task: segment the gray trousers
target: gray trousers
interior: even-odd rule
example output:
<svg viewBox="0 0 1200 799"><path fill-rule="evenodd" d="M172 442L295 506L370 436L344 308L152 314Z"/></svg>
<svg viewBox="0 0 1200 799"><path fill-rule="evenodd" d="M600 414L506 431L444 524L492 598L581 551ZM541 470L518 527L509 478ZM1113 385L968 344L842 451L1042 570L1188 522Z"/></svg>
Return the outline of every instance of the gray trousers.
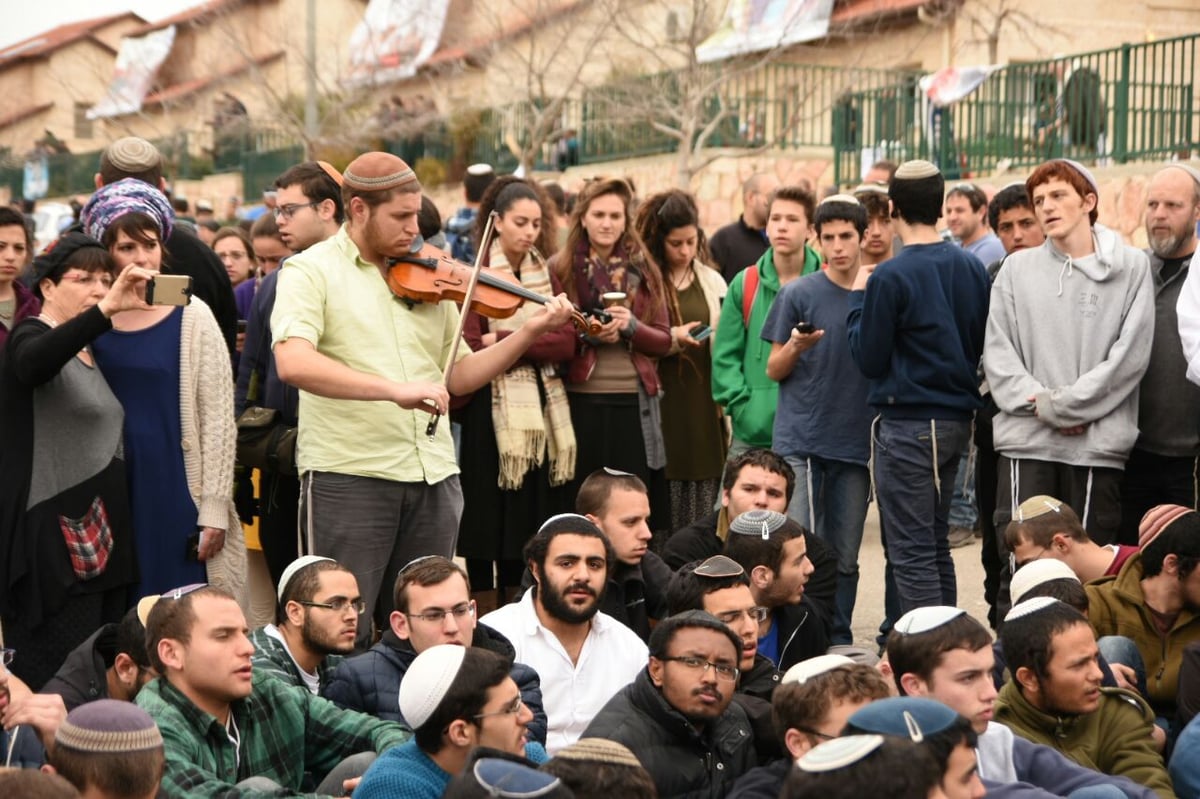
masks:
<svg viewBox="0 0 1200 799"><path fill-rule="evenodd" d="M316 794L341 797L346 795L343 785L344 781L362 776L377 757L376 752L363 752L345 758L327 774L315 791ZM267 777L254 776L237 783L236 787L248 791L256 791L271 795L294 795L292 791L285 791L283 787Z"/></svg>
<svg viewBox="0 0 1200 799"><path fill-rule="evenodd" d="M457 474L436 484L400 482L327 472L311 472L303 477L301 495L301 523L311 553L335 559L354 574L367 608L359 624L356 648L363 651L371 645L371 620L380 631L386 629L393 607L393 588L399 569L415 558L428 555L454 556L464 499Z"/></svg>

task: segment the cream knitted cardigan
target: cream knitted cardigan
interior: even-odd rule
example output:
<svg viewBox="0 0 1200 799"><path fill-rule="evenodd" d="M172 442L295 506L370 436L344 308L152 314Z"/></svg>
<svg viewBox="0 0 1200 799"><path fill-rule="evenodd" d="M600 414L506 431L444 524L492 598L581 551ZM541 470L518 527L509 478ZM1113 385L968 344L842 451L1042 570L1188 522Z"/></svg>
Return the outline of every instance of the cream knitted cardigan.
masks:
<svg viewBox="0 0 1200 799"><path fill-rule="evenodd" d="M189 490L198 510L198 525L225 530L225 543L220 552L206 563L208 581L232 591L245 611L248 605L247 578L247 558L244 534L232 499L236 442L231 365L225 341L209 307L194 297L183 310L180 353L180 411L182 438L180 442Z"/></svg>

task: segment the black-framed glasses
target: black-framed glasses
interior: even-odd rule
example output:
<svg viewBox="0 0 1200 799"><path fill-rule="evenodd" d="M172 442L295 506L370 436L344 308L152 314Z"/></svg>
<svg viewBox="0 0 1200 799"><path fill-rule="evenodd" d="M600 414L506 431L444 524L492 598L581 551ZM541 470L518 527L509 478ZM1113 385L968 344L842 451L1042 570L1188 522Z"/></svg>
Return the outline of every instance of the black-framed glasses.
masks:
<svg viewBox="0 0 1200 799"><path fill-rule="evenodd" d="M740 674L740 669L734 666L713 663L703 658L688 656L673 657L669 656L658 659L665 662L675 662L679 663L689 670L706 673L711 667L718 678L728 681L736 681Z"/></svg>
<svg viewBox="0 0 1200 799"><path fill-rule="evenodd" d="M1020 569L1032 562L1043 559L1047 553L1052 551L1050 547L1043 547L1042 550L1033 557L1022 560L1018 560L1015 552L1009 552L1009 562L1010 574L1014 574Z"/></svg>
<svg viewBox="0 0 1200 799"><path fill-rule="evenodd" d="M743 615L747 616L754 621L760 623L766 620L770 612L768 608L761 606L755 606L741 610L733 610L715 614L718 619L726 624L732 624L741 619Z"/></svg>
<svg viewBox="0 0 1200 799"><path fill-rule="evenodd" d="M823 733L809 727L796 725L789 725L794 729L820 741L827 741L836 739L836 736Z"/></svg>
<svg viewBox="0 0 1200 799"><path fill-rule="evenodd" d="M422 613L404 613L409 617L432 623L442 623L447 615L451 615L457 620L463 620L474 615L476 608L474 601L470 601L455 606L449 609L436 608L428 610Z"/></svg>
<svg viewBox="0 0 1200 799"><path fill-rule="evenodd" d="M518 694L513 701L500 710L486 713L482 713L472 716L473 719L480 719L493 716L512 715L519 713L524 704L521 696Z"/></svg>
<svg viewBox="0 0 1200 799"><path fill-rule="evenodd" d="M16 650L12 648L4 648L0 650L0 662L6 667L11 664L16 654Z"/></svg>
<svg viewBox="0 0 1200 799"><path fill-rule="evenodd" d="M277 206L273 211L275 219L291 219L300 210L306 208L315 208L320 204L320 200L315 202L287 204Z"/></svg>
<svg viewBox="0 0 1200 799"><path fill-rule="evenodd" d="M308 601L296 600L299 604L309 607L313 607L331 610L339 613L344 612L348 607L352 607L358 615L364 613L366 608L366 604L364 600L360 598L356 599L350 599L342 597L336 597L330 601L323 603Z"/></svg>

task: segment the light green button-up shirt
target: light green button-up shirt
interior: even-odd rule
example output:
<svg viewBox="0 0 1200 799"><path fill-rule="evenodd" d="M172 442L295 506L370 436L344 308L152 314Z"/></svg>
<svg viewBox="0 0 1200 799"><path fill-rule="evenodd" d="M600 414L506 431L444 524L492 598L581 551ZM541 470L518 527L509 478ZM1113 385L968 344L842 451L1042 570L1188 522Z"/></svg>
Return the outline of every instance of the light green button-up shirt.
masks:
<svg viewBox="0 0 1200 799"><path fill-rule="evenodd" d="M310 342L322 354L360 372L377 375L396 382L440 382L459 319L458 307L453 302L408 304L393 295L376 266L364 260L344 226L334 236L286 260L279 277L276 300L271 319L272 345L294 336ZM429 413L404 409L391 402L331 399L301 390L300 395L297 459L300 472L323 471L398 481L436 483L458 472L448 420L443 420L432 442L425 434ZM465 341L459 345L459 359L472 351Z"/></svg>

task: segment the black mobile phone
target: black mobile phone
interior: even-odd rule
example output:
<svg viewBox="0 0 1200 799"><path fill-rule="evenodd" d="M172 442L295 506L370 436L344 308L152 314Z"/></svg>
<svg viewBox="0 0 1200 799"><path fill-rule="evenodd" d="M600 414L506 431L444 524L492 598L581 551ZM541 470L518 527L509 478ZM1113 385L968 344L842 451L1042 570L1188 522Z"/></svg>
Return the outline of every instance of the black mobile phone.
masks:
<svg viewBox="0 0 1200 799"><path fill-rule="evenodd" d="M242 334L246 333L247 330L248 320L242 319L237 320L237 333Z"/></svg>
<svg viewBox="0 0 1200 799"><path fill-rule="evenodd" d="M689 335L694 341L702 341L711 336L713 331L710 325L706 324L702 324L699 326L692 329Z"/></svg>
<svg viewBox="0 0 1200 799"><path fill-rule="evenodd" d="M185 559L190 562L199 562L199 557L198 552L201 534L198 530L197 532L188 537L186 542Z"/></svg>
<svg viewBox="0 0 1200 799"><path fill-rule="evenodd" d="M795 325L795 330L802 335L807 335L812 333L816 330L815 326L807 322L801 321Z"/></svg>

